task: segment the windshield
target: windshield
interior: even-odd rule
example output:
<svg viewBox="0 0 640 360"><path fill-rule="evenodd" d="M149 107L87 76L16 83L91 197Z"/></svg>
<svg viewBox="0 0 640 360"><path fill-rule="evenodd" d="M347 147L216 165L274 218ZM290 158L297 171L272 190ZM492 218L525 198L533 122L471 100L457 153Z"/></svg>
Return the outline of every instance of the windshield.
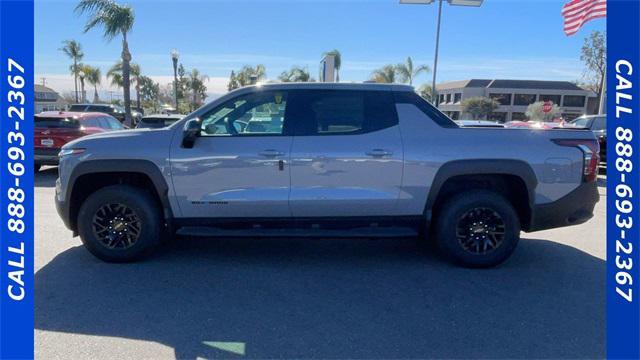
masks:
<svg viewBox="0 0 640 360"><path fill-rule="evenodd" d="M591 121L591 119L589 118L576 118L572 123L575 127L584 128L589 128Z"/></svg>

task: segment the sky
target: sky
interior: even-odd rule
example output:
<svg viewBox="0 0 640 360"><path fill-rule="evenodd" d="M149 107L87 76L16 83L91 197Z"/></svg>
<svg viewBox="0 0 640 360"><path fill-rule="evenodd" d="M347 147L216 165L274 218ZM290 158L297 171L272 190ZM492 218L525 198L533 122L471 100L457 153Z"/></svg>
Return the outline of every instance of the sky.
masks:
<svg viewBox="0 0 640 360"><path fill-rule="evenodd" d="M237 0L233 1L211 0L136 0L118 1L132 6L135 13L135 25L128 39L133 61L141 66L142 73L165 85L171 81L173 72L170 51L175 48L180 54L180 61L187 70L196 68L211 78L207 83L209 95L213 98L225 92L230 72L246 65L262 64L266 66L268 79L273 79L293 65L306 66L313 77L317 78L322 52L338 48L342 55L341 81L363 81L369 79L372 71L386 64L396 64L411 56L415 64L433 65L436 27L437 5L401 5L398 0ZM584 66L580 60L580 49L585 38L593 30L605 31L605 19L591 21L572 37L564 36L560 12L565 0L485 0L480 8L443 5L437 82L476 78L566 80L573 81L582 78ZM84 63L101 68L103 74L120 58L121 40L105 41L99 28L82 33L88 17L73 13L78 1L62 0L35 0L35 58L36 82L41 83L44 76L46 85L61 93L73 91L73 79L69 73L70 60L59 50L63 40L74 39L81 43L85 54ZM109 91L122 92L111 86L105 77L99 90L103 97ZM431 82L431 74L422 74L413 83L417 86Z"/></svg>

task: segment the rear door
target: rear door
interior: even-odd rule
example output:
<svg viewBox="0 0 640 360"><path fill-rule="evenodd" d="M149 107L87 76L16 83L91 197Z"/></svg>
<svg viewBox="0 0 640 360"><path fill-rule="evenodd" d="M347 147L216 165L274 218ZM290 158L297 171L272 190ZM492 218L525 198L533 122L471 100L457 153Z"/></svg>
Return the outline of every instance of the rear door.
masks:
<svg viewBox="0 0 640 360"><path fill-rule="evenodd" d="M378 216L392 215L395 209L401 186L403 165L403 151L392 91L304 90L291 95L291 118L295 123L294 137L291 156L291 182L290 205L293 217Z"/></svg>

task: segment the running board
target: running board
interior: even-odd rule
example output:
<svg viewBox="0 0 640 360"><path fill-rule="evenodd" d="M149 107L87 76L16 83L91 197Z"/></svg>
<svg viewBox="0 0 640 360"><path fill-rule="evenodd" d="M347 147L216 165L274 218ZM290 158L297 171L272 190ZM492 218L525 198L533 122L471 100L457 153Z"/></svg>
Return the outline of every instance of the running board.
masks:
<svg viewBox="0 0 640 360"><path fill-rule="evenodd" d="M306 229L293 228L287 229L268 229L263 228L243 229L223 229L214 227L192 226L178 228L177 234L184 236L223 237L311 237L334 238L354 237L373 238L398 237L413 237L418 235L417 231L409 227L367 227L345 230L304 228Z"/></svg>

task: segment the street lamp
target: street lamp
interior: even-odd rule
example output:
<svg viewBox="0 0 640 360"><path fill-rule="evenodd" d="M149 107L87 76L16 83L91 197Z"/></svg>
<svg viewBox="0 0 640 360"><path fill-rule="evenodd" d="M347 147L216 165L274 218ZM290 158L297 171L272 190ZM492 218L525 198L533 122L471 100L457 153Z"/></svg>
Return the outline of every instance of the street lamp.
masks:
<svg viewBox="0 0 640 360"><path fill-rule="evenodd" d="M173 64L174 76L174 87L175 105L176 111L178 108L178 92L177 75L177 71L179 55L178 51L176 49L172 49L171 52L171 56Z"/></svg>
<svg viewBox="0 0 640 360"><path fill-rule="evenodd" d="M436 40L434 62L433 70L432 91L432 101L437 108L438 104L438 100L436 98L436 78L438 59L439 44L442 7L443 0L438 0L438 14L437 19ZM450 5L461 6L467 6L478 7L482 5L483 0L446 0ZM430 4L435 0L400 0L400 4L415 4L426 5Z"/></svg>
<svg viewBox="0 0 640 360"><path fill-rule="evenodd" d="M84 86L85 88L84 79L86 75L84 71L80 71L78 74L79 77L81 82L81 97L82 103L84 103L86 102L85 97L85 93Z"/></svg>

